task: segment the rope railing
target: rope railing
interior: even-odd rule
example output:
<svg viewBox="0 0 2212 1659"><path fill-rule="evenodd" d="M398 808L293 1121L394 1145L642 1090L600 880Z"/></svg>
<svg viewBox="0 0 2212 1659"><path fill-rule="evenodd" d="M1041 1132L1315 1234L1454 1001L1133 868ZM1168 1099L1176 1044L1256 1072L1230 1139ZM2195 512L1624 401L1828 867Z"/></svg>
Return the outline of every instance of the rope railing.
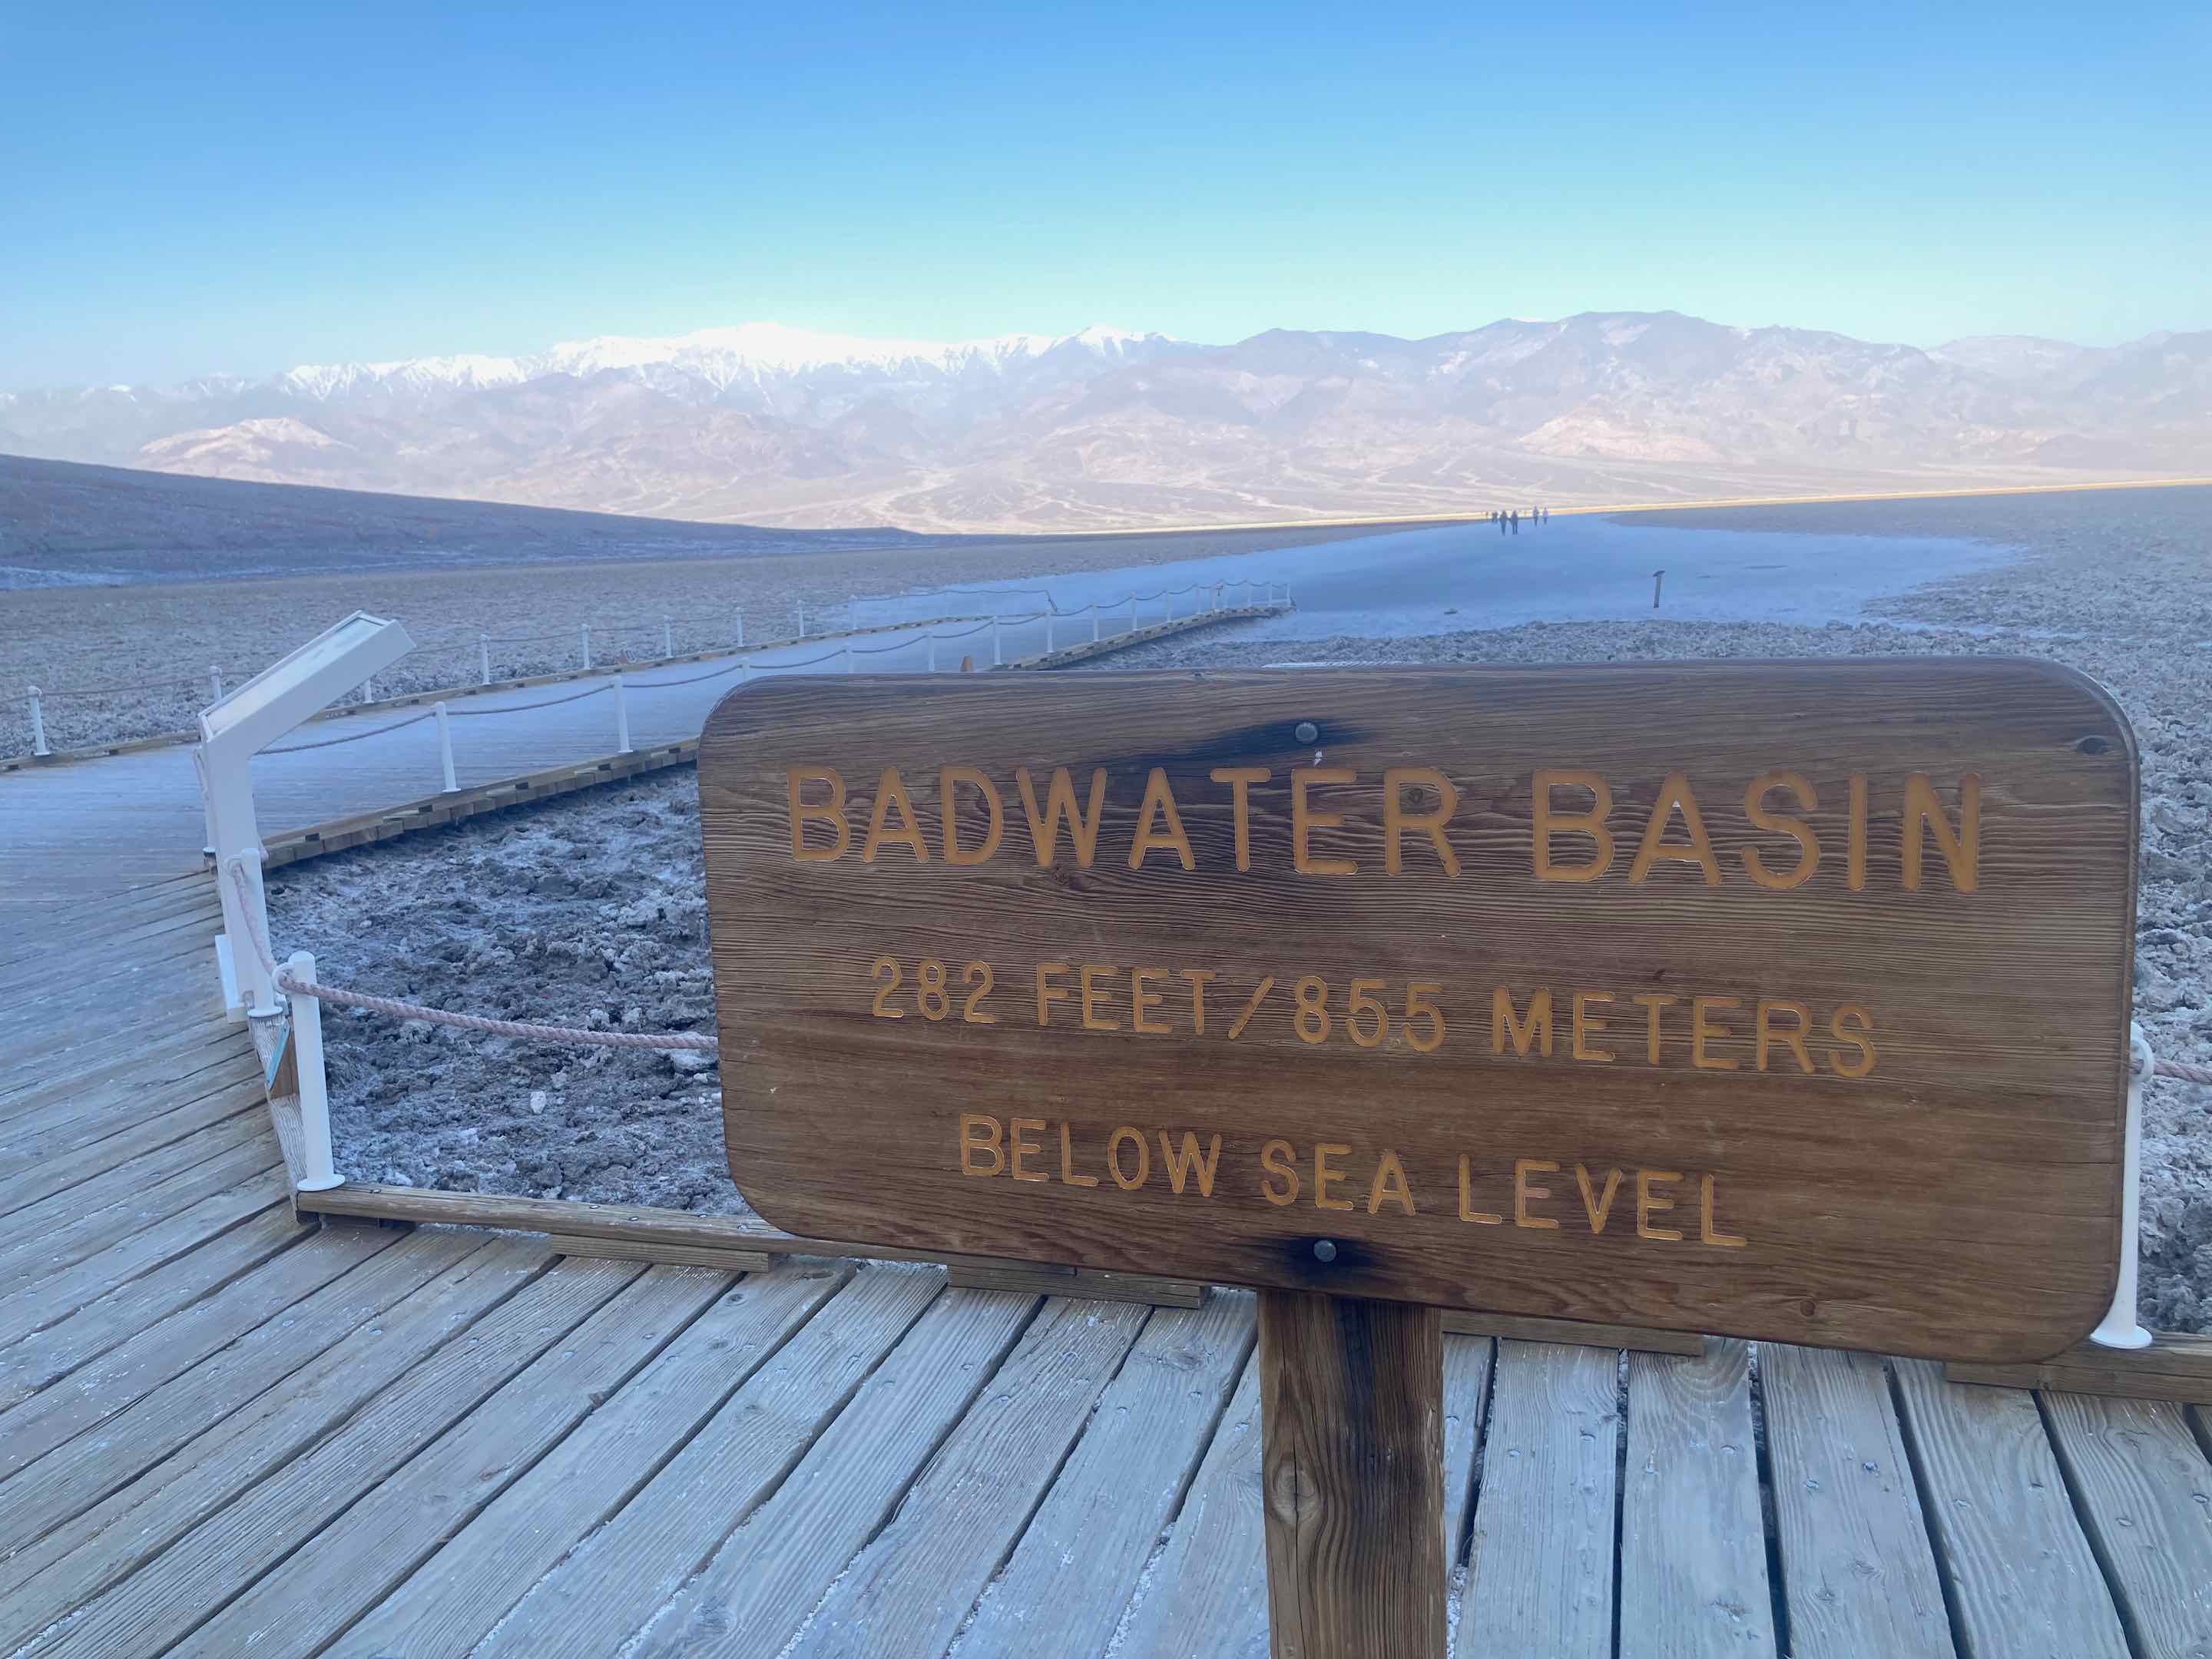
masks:
<svg viewBox="0 0 2212 1659"><path fill-rule="evenodd" d="M406 728L432 718L434 711L425 712L364 732L351 733L321 740L261 750L263 755L283 755L328 748L364 740Z"/></svg>

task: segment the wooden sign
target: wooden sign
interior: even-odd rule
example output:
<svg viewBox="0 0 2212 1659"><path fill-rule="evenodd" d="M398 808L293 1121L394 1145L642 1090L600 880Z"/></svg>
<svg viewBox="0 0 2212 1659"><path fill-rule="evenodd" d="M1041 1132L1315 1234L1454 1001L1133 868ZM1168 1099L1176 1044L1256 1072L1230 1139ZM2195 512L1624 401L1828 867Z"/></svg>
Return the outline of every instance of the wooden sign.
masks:
<svg viewBox="0 0 2212 1659"><path fill-rule="evenodd" d="M2027 660L1932 659L1559 667L771 680L732 693L706 725L700 773L732 1175L764 1218L797 1233L1225 1282L1990 1361L2046 1357L2098 1322L2117 1273L2136 821L2136 748L2112 700L2077 674Z"/></svg>

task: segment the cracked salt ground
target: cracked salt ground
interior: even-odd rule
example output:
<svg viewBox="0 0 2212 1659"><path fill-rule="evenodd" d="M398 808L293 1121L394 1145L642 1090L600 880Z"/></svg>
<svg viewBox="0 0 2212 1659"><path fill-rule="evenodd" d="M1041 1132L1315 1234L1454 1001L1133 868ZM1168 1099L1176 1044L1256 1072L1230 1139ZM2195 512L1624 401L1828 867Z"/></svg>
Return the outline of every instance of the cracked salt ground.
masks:
<svg viewBox="0 0 2212 1659"><path fill-rule="evenodd" d="M279 871L269 881L274 933L284 948L311 947L333 981L426 1003L517 1018L635 1030L714 1030L694 775L684 770ZM2142 747L2143 801L2135 1013L2161 1056L2212 1064L2212 656L2193 642L2212 633L2212 562L2160 544L2138 558L2086 539L2049 549L2036 560L1924 591L1922 617L1945 623L1969 615L2038 627L2069 611L2099 631L2076 639L1878 623L1802 627L1755 622L1540 624L1407 639L1300 641L1303 660L1522 662L1946 652L2027 653L2068 662L2107 685L2124 706ZM456 1189L743 1212L724 1164L715 1059L706 1053L559 1049L362 1015L326 1020L338 1167L354 1176ZM2159 1329L2212 1329L2212 1091L2155 1080L2145 1093L2141 1317ZM1283 644L1234 639L1140 647L1102 668L1249 666L1280 661Z"/></svg>

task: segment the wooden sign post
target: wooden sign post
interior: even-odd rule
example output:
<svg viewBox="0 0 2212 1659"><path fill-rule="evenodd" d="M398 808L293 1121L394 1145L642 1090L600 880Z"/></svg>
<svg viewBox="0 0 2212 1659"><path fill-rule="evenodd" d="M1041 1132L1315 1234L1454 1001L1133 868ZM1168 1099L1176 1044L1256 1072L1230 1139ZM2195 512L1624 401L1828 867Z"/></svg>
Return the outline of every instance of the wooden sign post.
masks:
<svg viewBox="0 0 2212 1659"><path fill-rule="evenodd" d="M793 1231L1260 1288L1271 1601L1277 1652L1315 1658L1442 1651L1440 1306L2000 1362L2047 1357L2098 1322L2117 1273L2136 812L2136 749L2112 701L2079 675L2024 660L1932 659L758 682L722 702L702 736L700 773L732 1175L761 1214Z"/></svg>

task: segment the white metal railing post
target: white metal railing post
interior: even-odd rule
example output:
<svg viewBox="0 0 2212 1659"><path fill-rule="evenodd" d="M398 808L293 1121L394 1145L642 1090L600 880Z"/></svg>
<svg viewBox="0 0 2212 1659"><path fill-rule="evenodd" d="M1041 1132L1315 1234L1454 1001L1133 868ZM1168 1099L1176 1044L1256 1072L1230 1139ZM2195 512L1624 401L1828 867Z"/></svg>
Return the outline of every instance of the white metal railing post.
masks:
<svg viewBox="0 0 2212 1659"><path fill-rule="evenodd" d="M341 1186L344 1179L335 1171L319 999L296 992L290 996L291 1034L298 1087L303 1171L297 1189L320 1192ZM315 983L315 958L307 951L295 952L285 963L289 977L304 983Z"/></svg>
<svg viewBox="0 0 2212 1659"><path fill-rule="evenodd" d="M491 684L492 678L489 652L489 637L488 633L479 631L479 644L481 684L487 686Z"/></svg>
<svg viewBox="0 0 2212 1659"><path fill-rule="evenodd" d="M664 616L664 657L672 658L674 654L672 638L672 617Z"/></svg>
<svg viewBox="0 0 2212 1659"><path fill-rule="evenodd" d="M592 665L589 623L583 623L580 628L582 671L588 672Z"/></svg>
<svg viewBox="0 0 2212 1659"><path fill-rule="evenodd" d="M433 704L441 758L444 793L454 793L458 790L447 703L441 700Z"/></svg>
<svg viewBox="0 0 2212 1659"><path fill-rule="evenodd" d="M842 648L842 672L849 675L854 672L854 661L853 649L848 641Z"/></svg>
<svg viewBox="0 0 2212 1659"><path fill-rule="evenodd" d="M995 667L1003 665L1002 639L1002 618L994 611L993 617L993 663Z"/></svg>
<svg viewBox="0 0 2212 1659"><path fill-rule="evenodd" d="M1050 654L1054 648L1056 612L1048 610L1045 616L1046 624L1046 653Z"/></svg>
<svg viewBox="0 0 2212 1659"><path fill-rule="evenodd" d="M740 607L736 613L736 645L741 648L744 644L744 620L742 609Z"/></svg>
<svg viewBox="0 0 2212 1659"><path fill-rule="evenodd" d="M2153 1334L2140 1324L2137 1315L2141 1163L2142 1099L2144 1086L2155 1067L2155 1060L2139 1024L2130 1023L2130 1051L2138 1069L2130 1072L2127 1093L2120 1268L2113 1298L2105 1319L2090 1335L2089 1341L2109 1348L2131 1350L2152 1346Z"/></svg>
<svg viewBox="0 0 2212 1659"><path fill-rule="evenodd" d="M937 670L937 636L933 633L926 636L928 643L927 671L933 674Z"/></svg>
<svg viewBox="0 0 2212 1659"><path fill-rule="evenodd" d="M42 695L38 686L31 684L27 688L28 713L33 740L33 754L38 757L50 756L52 752L48 744L43 715Z"/></svg>
<svg viewBox="0 0 2212 1659"><path fill-rule="evenodd" d="M362 684L362 701L363 704L373 703L377 700L373 676L364 679Z"/></svg>
<svg viewBox="0 0 2212 1659"><path fill-rule="evenodd" d="M212 702L222 702L224 693L221 672L219 665L210 665L209 671Z"/></svg>
<svg viewBox="0 0 2212 1659"><path fill-rule="evenodd" d="M617 726L617 753L633 753L629 732L623 676L618 671L611 678L612 697Z"/></svg>
<svg viewBox="0 0 2212 1659"><path fill-rule="evenodd" d="M1093 642L1097 642L1101 637L1102 617L1102 605L1095 599L1086 607L1090 613L1091 623L1091 635Z"/></svg>
<svg viewBox="0 0 2212 1659"><path fill-rule="evenodd" d="M1130 597L1130 631L1133 633L1139 629L1139 599L1137 595L1133 592Z"/></svg>

